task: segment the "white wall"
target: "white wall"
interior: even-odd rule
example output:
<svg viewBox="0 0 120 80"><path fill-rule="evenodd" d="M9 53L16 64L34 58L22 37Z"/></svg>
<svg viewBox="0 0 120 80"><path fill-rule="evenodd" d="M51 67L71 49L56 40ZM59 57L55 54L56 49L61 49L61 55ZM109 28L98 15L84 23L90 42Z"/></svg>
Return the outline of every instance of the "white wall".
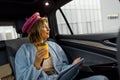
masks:
<svg viewBox="0 0 120 80"><path fill-rule="evenodd" d="M120 4L119 0L101 0L101 4L102 16L103 26L104 30L103 28L104 32L114 32L118 31L118 29L120 26ZM114 15L112 14L118 15L118 18L114 19L108 19L108 15Z"/></svg>

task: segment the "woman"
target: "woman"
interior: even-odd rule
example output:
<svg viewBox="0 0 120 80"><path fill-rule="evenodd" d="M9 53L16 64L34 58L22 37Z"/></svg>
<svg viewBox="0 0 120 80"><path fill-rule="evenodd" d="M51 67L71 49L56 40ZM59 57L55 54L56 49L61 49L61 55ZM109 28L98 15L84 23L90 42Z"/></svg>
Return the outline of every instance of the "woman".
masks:
<svg viewBox="0 0 120 80"><path fill-rule="evenodd" d="M30 41L30 43L23 44L17 52L15 59L16 77L17 80L56 80L56 79L60 72L70 67L71 65L76 63L80 61L80 58L76 58L73 62L73 63L69 65L68 62L67 58L64 52L60 46L55 43L50 41L45 41L49 38L49 34L50 30L47 23L47 19L44 17L40 17L40 14L37 12L36 12L28 19L27 20L23 26L22 31L28 33L28 37ZM100 77L101 79L102 80L108 79L106 77L102 76L96 76L94 77L87 78L84 80L93 80L93 78L95 78L94 80ZM75 77L78 72L75 72L77 73L73 75L71 80ZM42 48L40 46L46 46Z"/></svg>

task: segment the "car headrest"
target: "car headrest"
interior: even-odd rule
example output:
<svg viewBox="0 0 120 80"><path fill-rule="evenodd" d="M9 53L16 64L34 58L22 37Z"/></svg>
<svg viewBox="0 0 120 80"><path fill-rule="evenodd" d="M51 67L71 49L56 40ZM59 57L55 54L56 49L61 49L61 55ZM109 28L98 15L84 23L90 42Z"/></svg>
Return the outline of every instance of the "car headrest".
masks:
<svg viewBox="0 0 120 80"><path fill-rule="evenodd" d="M16 21L16 29L17 33L22 34L22 27L25 22L25 20L20 20Z"/></svg>
<svg viewBox="0 0 120 80"><path fill-rule="evenodd" d="M22 35L22 37L26 37L28 34L27 33L23 33L22 30L22 28L25 22L25 20L19 20L17 21L16 22L16 32Z"/></svg>

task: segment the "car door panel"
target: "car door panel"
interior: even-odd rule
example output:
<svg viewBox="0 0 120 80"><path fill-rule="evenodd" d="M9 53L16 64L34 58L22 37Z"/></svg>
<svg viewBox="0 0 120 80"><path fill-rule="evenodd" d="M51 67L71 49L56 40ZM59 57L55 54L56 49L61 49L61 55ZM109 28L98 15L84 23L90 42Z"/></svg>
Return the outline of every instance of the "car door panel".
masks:
<svg viewBox="0 0 120 80"><path fill-rule="evenodd" d="M116 54L117 50L116 47L116 43L117 33L115 34L105 34L83 35L61 35L57 36L57 41L61 46L64 50L71 64L73 60L78 57L82 57L85 58L84 62L84 66L88 66L94 73L95 74L101 74L106 75L109 79L113 80L117 80L118 76L118 72L117 63ZM85 72L81 72L80 75L86 75L86 70ZM89 75L94 74L90 72ZM110 42L105 42L108 41Z"/></svg>

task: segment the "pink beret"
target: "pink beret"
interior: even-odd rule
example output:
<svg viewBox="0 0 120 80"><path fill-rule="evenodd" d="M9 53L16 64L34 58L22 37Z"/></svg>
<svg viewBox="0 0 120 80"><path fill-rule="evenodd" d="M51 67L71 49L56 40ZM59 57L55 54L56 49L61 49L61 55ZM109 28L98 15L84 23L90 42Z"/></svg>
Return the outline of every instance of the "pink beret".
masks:
<svg viewBox="0 0 120 80"><path fill-rule="evenodd" d="M40 15L37 11L36 13L34 13L31 17L27 19L22 28L22 32L26 33L30 33L29 32L35 22L39 19L40 19Z"/></svg>

